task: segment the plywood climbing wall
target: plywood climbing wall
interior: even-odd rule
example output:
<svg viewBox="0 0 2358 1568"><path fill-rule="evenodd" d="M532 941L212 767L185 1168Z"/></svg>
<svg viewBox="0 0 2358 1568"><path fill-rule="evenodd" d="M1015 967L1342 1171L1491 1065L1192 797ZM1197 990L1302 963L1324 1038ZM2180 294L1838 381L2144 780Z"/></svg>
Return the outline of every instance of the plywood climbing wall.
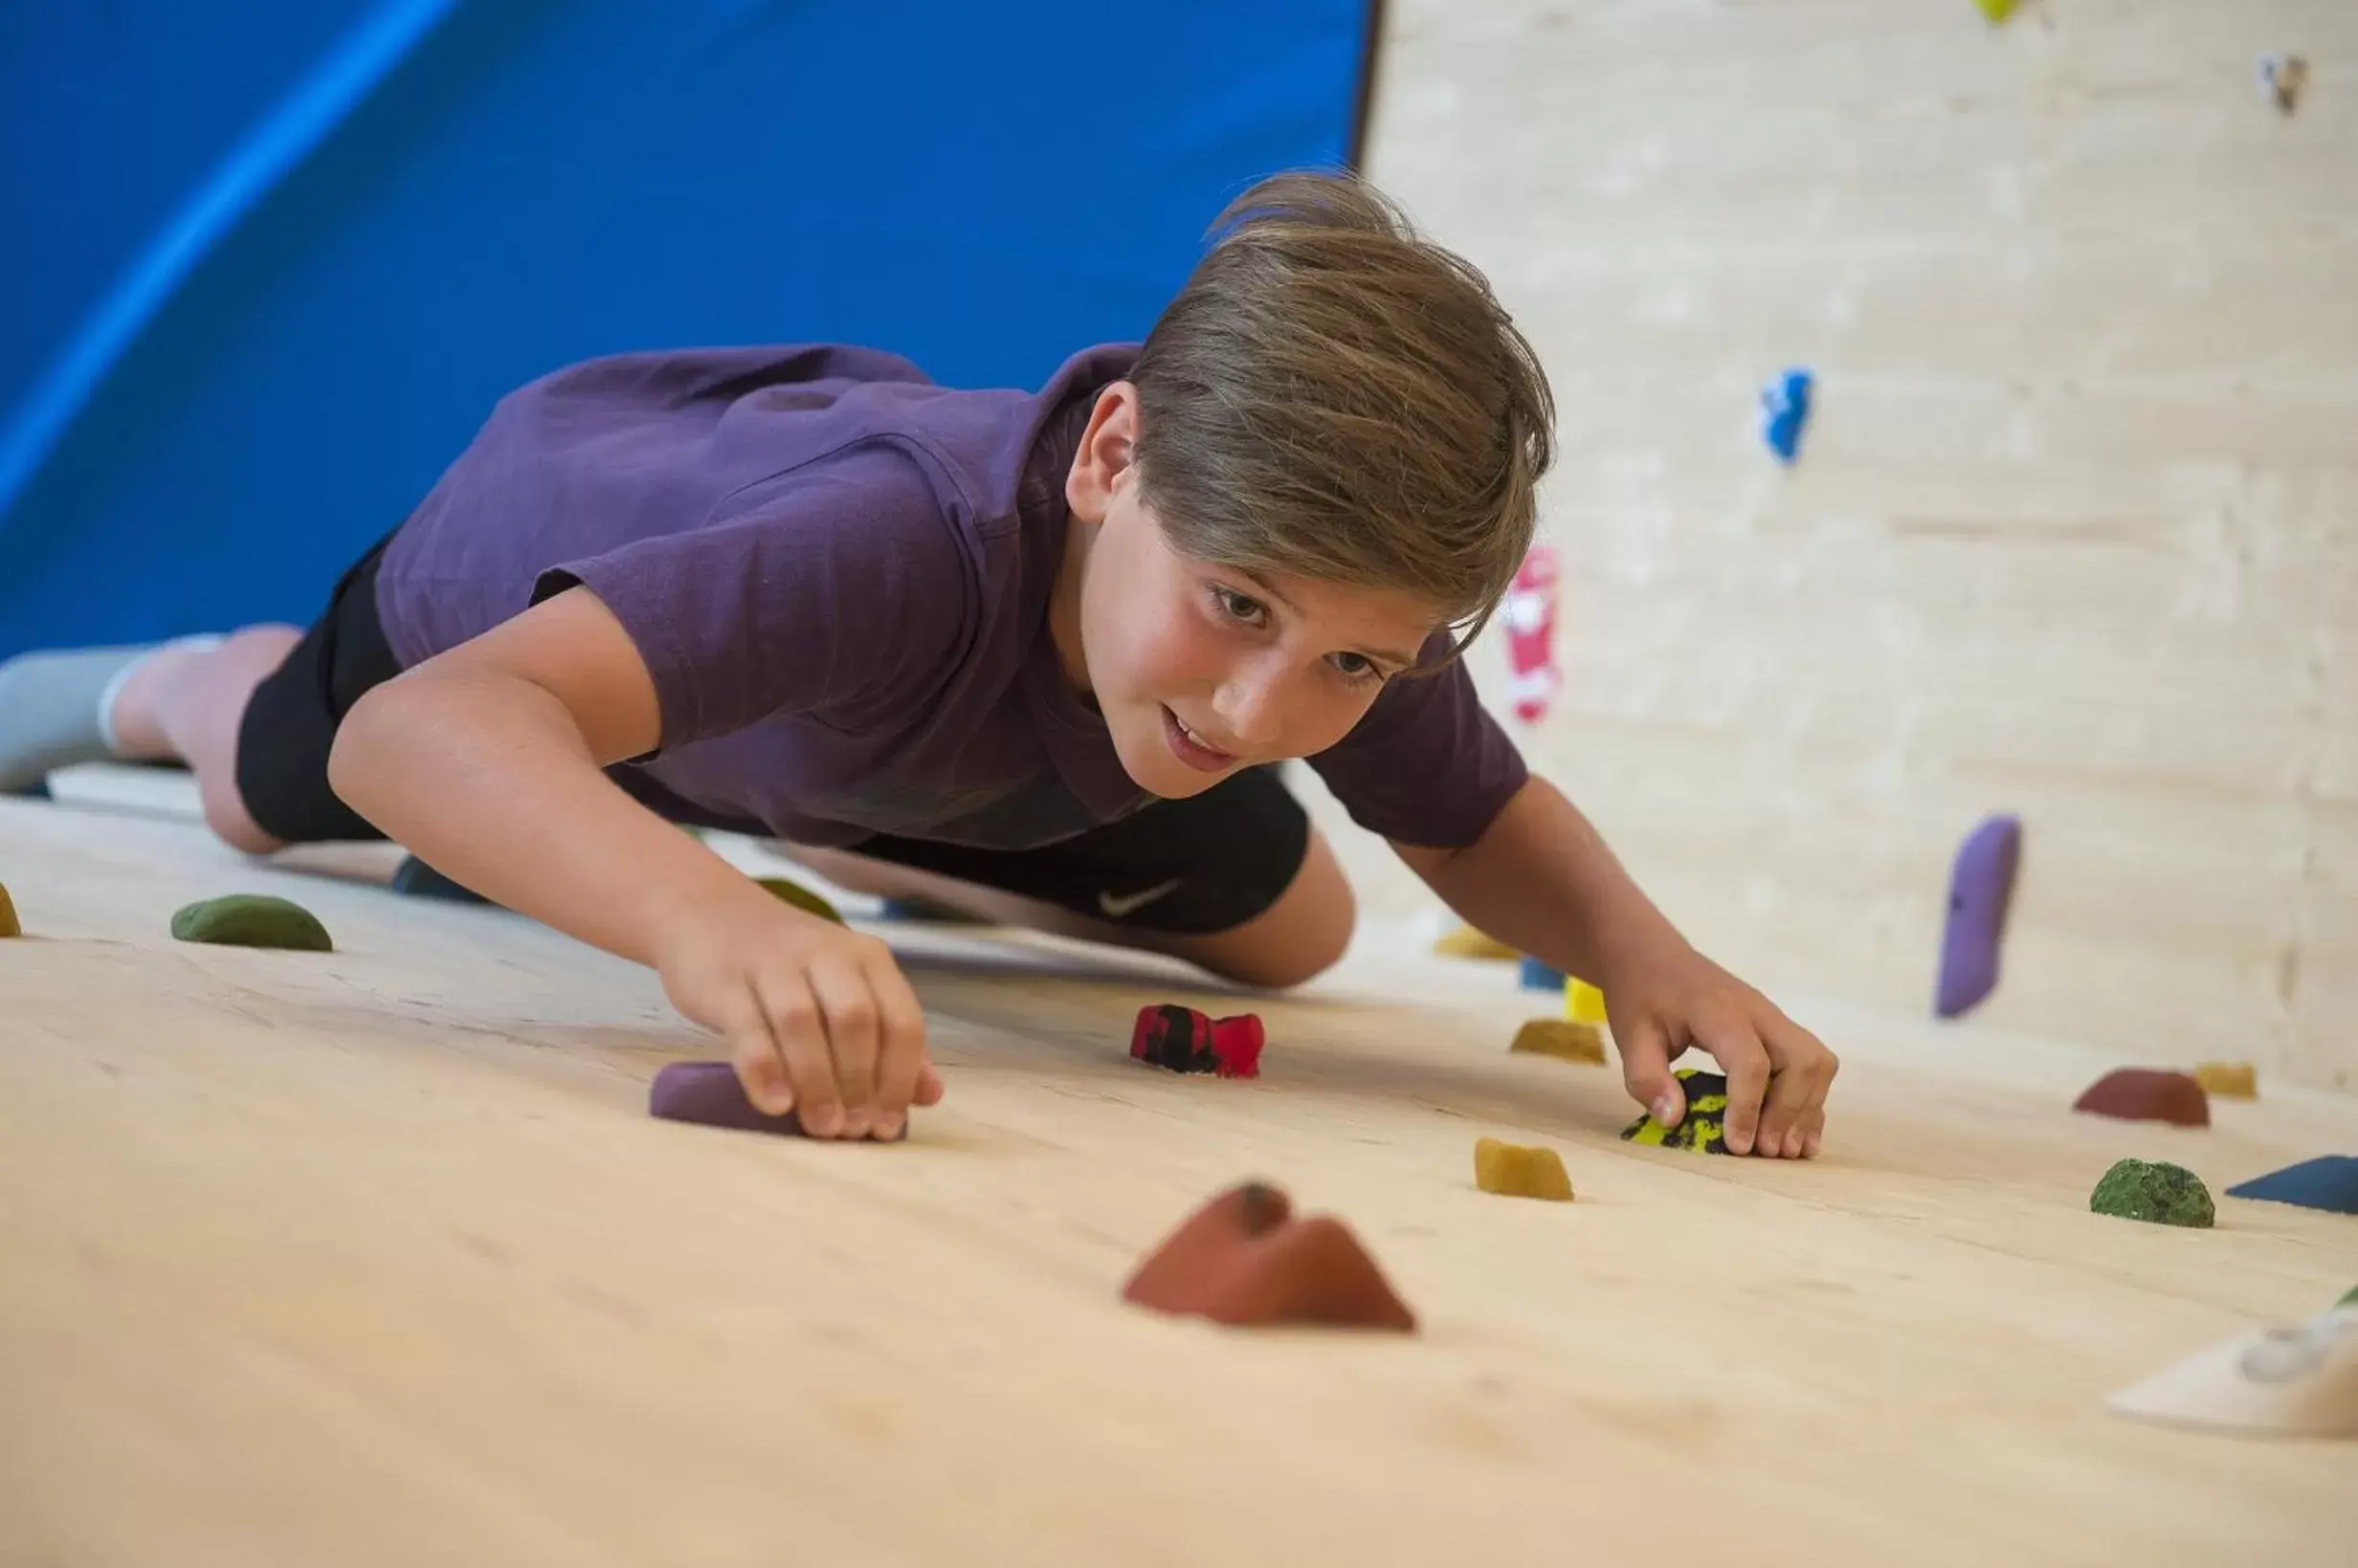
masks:
<svg viewBox="0 0 2358 1568"><path fill-rule="evenodd" d="M2236 1054L2310 1084L2358 1085L2358 9L2338 0L2043 0L1996 29L1967 0L1661 4L1647 0L1394 0L1388 20L1369 169L1437 234L1485 266L1544 353L1561 401L1564 459L1545 501L1544 532L1564 559L1563 692L1526 747L1586 806L1691 935L1765 983L1928 1006L1949 855L1984 812L2018 810L2027 828L2022 879L1991 1024L2062 1032L2166 1060ZM1756 389L1788 364L1816 369L1816 409L1796 468L1779 468L1759 442ZM2300 112L2281 116L2255 79L2258 56L2283 49L2311 62ZM1377 847L1344 845L1374 908L1425 896ZM1505 670L1494 638L1475 666L1503 714Z"/></svg>

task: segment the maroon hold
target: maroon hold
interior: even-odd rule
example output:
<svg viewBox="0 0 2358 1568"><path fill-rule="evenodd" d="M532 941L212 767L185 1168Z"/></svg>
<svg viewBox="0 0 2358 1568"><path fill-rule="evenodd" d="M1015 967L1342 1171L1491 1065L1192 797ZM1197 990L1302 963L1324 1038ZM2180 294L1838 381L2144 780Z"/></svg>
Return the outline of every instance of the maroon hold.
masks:
<svg viewBox="0 0 2358 1568"><path fill-rule="evenodd" d="M678 1062L660 1069L651 1086L649 1110L655 1117L700 1125L790 1137L806 1137L796 1115L771 1115L757 1109L746 1095L733 1067L727 1062ZM907 1122L904 1118L901 1137L906 1137Z"/></svg>
<svg viewBox="0 0 2358 1568"><path fill-rule="evenodd" d="M1197 1010L1173 1005L1142 1007L1134 1026L1130 1053L1134 1059L1173 1071L1245 1078L1257 1077L1257 1063L1264 1045L1263 1026L1257 1015L1247 1014L1214 1020Z"/></svg>
<svg viewBox="0 0 2358 1568"><path fill-rule="evenodd" d="M2140 1069L2123 1069L2107 1073L2084 1092L2074 1104L2075 1111L2126 1120L2164 1122L2183 1126L2204 1127L2210 1124L2207 1094L2195 1077L2183 1072Z"/></svg>
<svg viewBox="0 0 2358 1568"><path fill-rule="evenodd" d="M1189 1219L1146 1260L1123 1290L1124 1300L1165 1313L1201 1316L1235 1327L1302 1324L1414 1332L1415 1318L1344 1223L1328 1215L1295 1218L1282 1191L1256 1182L1221 1194Z"/></svg>

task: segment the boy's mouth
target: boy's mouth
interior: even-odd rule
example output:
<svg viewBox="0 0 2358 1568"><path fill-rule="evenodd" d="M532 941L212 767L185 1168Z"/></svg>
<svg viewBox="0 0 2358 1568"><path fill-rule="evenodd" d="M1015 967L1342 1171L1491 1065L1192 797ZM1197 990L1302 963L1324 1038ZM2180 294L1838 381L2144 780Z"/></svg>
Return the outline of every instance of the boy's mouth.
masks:
<svg viewBox="0 0 2358 1568"><path fill-rule="evenodd" d="M1199 771L1219 772L1232 766L1238 761L1235 755L1211 745L1182 721L1167 705L1161 708L1167 743L1180 760Z"/></svg>

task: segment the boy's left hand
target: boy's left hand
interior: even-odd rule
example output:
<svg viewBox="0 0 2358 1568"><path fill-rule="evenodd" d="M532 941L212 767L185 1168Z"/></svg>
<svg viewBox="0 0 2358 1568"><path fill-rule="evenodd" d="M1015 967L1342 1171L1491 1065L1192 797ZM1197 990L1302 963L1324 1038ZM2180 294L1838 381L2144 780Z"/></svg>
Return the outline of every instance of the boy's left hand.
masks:
<svg viewBox="0 0 2358 1568"><path fill-rule="evenodd" d="M1763 995L1683 943L1625 965L1603 987L1628 1091L1665 1126L1675 1126L1685 1115L1685 1099L1670 1064L1690 1045L1714 1057L1728 1080L1724 1134L1730 1153L1790 1158L1815 1156L1821 1144L1826 1096L1839 1065L1834 1053L1811 1032L1795 1024Z"/></svg>

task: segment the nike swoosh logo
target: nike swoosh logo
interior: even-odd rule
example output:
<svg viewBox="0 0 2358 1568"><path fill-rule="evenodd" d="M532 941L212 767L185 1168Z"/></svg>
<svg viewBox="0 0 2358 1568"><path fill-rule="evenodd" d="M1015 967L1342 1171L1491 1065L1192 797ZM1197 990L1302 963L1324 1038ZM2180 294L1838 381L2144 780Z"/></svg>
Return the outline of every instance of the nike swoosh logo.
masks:
<svg viewBox="0 0 2358 1568"><path fill-rule="evenodd" d="M1178 889L1183 883L1183 878L1174 878L1139 893L1126 895L1117 895L1109 892L1101 892L1098 896L1099 907L1107 917L1118 919L1123 918Z"/></svg>

